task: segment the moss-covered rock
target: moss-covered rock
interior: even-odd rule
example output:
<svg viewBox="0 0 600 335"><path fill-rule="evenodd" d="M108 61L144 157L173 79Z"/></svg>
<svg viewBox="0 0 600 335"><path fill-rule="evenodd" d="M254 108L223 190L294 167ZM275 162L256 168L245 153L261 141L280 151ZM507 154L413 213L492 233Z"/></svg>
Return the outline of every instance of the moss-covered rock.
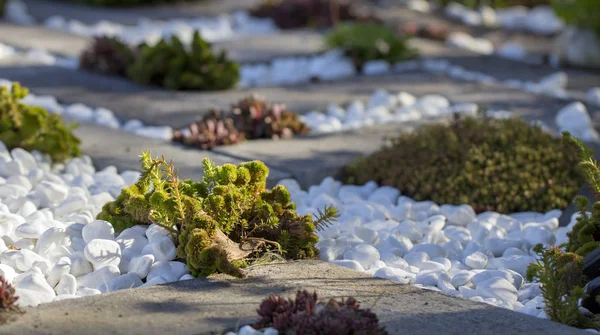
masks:
<svg viewBox="0 0 600 335"><path fill-rule="evenodd" d="M169 40L163 39L153 46L143 44L139 46L139 53L132 65L127 69L128 77L139 84L160 86L174 90L222 90L234 87L239 80L239 64L229 60L225 51L218 53L213 52L211 44L202 39L198 31L196 31L189 46L184 45L177 36L172 36Z"/></svg>
<svg viewBox="0 0 600 335"><path fill-rule="evenodd" d="M340 49L344 50L345 54L353 60L358 69L361 69L365 62L375 60L384 60L392 64L417 57L417 52L408 46L408 37L402 37L398 35L391 29L381 24L373 23L355 23L353 24L344 24L338 26L326 36L326 43L329 48Z"/></svg>
<svg viewBox="0 0 600 335"><path fill-rule="evenodd" d="M467 118L458 118L449 124L439 124L427 125L411 133L405 133L392 140L392 145L346 166L344 180L349 183L362 183L373 180L382 185L394 186L404 194L418 200L432 200L441 204L470 204L478 212L493 211L504 213L527 211L543 212L558 208L566 208L583 183L583 176L577 167L578 159L577 154L570 146L547 134L540 128L520 119Z"/></svg>
<svg viewBox="0 0 600 335"><path fill-rule="evenodd" d="M112 223L117 232L138 224L157 224L169 230L177 238L177 256L185 260L193 275L198 276L221 272L236 276L242 276L243 272L235 265L244 264L249 260L262 257L266 252L276 252L289 259L310 258L317 256L315 245L318 239L314 232L320 225L326 224L337 215L331 208L314 222L311 215L299 216L296 212L289 193L283 186L278 186L269 191L266 187L268 169L262 162L256 161L244 163L237 166L230 164L216 166L208 159L203 160L204 176L201 181L181 180L177 178L173 165L162 158L152 158L145 152L142 157L143 174L136 184L124 189L114 202L106 204L98 218Z"/></svg>
<svg viewBox="0 0 600 335"><path fill-rule="evenodd" d="M13 82L12 88L0 87L0 140L10 149L19 147L29 151L36 150L49 155L55 161L61 161L81 154L79 147L80 141L72 132L73 127L66 126L58 115L50 114L42 107L26 105L20 101L28 94L28 90Z"/></svg>

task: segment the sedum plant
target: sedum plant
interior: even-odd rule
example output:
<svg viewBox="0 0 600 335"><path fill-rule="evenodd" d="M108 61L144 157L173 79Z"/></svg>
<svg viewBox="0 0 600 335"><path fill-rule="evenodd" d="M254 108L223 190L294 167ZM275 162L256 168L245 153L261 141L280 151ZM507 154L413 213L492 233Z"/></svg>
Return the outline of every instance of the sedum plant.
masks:
<svg viewBox="0 0 600 335"><path fill-rule="evenodd" d="M235 144L245 140L245 136L234 126L234 122L230 117L226 117L220 110L212 110L207 114L196 122L191 124L184 130L178 130L174 132L173 141L185 144L186 145L198 147L204 150L208 150L218 146Z"/></svg>
<svg viewBox="0 0 600 335"><path fill-rule="evenodd" d="M0 140L10 149L19 147L29 151L36 150L49 155L55 161L61 161L81 154L79 147L80 141L72 132L73 127L66 126L58 115L48 113L43 107L25 105L21 101L29 92L26 88L21 87L19 83L13 83L12 88L0 87Z"/></svg>
<svg viewBox="0 0 600 335"><path fill-rule="evenodd" d="M128 69L128 76L134 81L140 84L161 86L174 90L219 90L233 88L239 80L239 64L228 59L225 50L217 54L211 49L211 44L202 39L197 30L193 35L191 46L185 46L177 36L172 36L169 40L163 39L153 46L143 44L139 46L139 54L133 63Z"/></svg>
<svg viewBox="0 0 600 335"><path fill-rule="evenodd" d="M96 37L88 48L85 49L80 56L80 68L87 70L104 73L111 75L126 76L128 67L134 62L135 57L134 52L130 46L122 42L118 39L114 37L103 36L101 37Z"/></svg>
<svg viewBox="0 0 600 335"><path fill-rule="evenodd" d="M207 158L203 162L204 176L200 181L180 180L171 162L166 162L164 158L153 158L146 152L141 155L143 174L135 184L124 189L115 201L105 205L98 218L112 223L117 232L139 224L146 225L154 223L168 230L176 240L178 257L185 260L193 276L205 276L219 272L242 278L243 273L239 268L252 259L259 259L269 253L278 253L289 259L313 258L318 254L315 245L318 239L314 231L329 223L337 217L337 211L330 206L314 222L311 215L299 216L295 211L295 204L291 202L290 193L281 184L268 191L266 187L268 168L259 160L236 165L228 164L217 166Z"/></svg>
<svg viewBox="0 0 600 335"><path fill-rule="evenodd" d="M272 19L279 28L284 29L293 29L307 27L312 27L321 28L334 26L341 21L373 21L377 20L373 16L358 10L357 6L348 0L264 0L261 5L250 12L253 16Z"/></svg>
<svg viewBox="0 0 600 335"><path fill-rule="evenodd" d="M284 298L280 296L271 296L264 300L257 311L260 318L252 327L256 329L262 329L268 327L272 327L278 330L280 334L301 334L324 335L332 334L343 335L361 334L366 335L384 335L388 334L384 327L380 326L376 314L367 309L361 309L359 303L352 297L345 300L331 299L327 302L319 302L316 292L312 294L305 290L298 291L294 300Z"/></svg>
<svg viewBox="0 0 600 335"><path fill-rule="evenodd" d="M8 311L13 310L17 307L16 304L18 298L15 294L15 288L2 276L0 276L0 313Z"/></svg>
<svg viewBox="0 0 600 335"><path fill-rule="evenodd" d="M501 213L509 213L527 211L545 212L557 208L566 208L573 197L583 184L583 179L577 165L577 154L566 144L544 132L539 126L532 126L527 122L516 118L504 119L465 117L457 117L449 124L434 124L424 126L411 133L404 133L393 139L391 145L366 157L358 159L344 168L344 180L348 183L360 184L372 180L382 185L394 186L417 201L428 200L445 204L471 204L476 212L495 211Z"/></svg>
<svg viewBox="0 0 600 335"><path fill-rule="evenodd" d="M297 134L303 134L310 131L309 127L300 121L296 113L286 110L285 105L277 104L272 104L263 97L256 95L251 95L232 105L228 112L213 110L203 117L183 130L179 130L174 133L174 141L199 147L205 150L214 148L215 146L235 144L246 139L253 139L268 138L272 139L289 138Z"/></svg>
<svg viewBox="0 0 600 335"><path fill-rule="evenodd" d="M408 38L399 36L391 29L383 25L375 23L356 23L354 24L344 24L338 26L326 36L326 43L329 48L338 48L344 51L345 54L353 60L357 68L361 69L365 62L375 60L384 60L390 63L394 63L415 58L417 54L416 50L411 49L408 45Z"/></svg>

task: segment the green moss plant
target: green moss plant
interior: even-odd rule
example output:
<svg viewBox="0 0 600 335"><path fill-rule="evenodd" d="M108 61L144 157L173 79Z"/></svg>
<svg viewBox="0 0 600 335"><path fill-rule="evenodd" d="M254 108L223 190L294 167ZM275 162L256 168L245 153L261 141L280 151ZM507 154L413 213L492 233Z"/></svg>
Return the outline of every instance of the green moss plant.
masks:
<svg viewBox="0 0 600 335"><path fill-rule="evenodd" d="M234 87L239 80L239 64L229 60L225 51L216 53L211 49L211 44L202 39L197 30L194 35L190 46L185 46L177 36L172 36L169 40L163 39L153 46L143 44L139 46L139 53L132 65L128 69L128 77L140 84L161 86L174 90L222 90Z"/></svg>
<svg viewBox="0 0 600 335"><path fill-rule="evenodd" d="M61 161L81 154L79 147L80 141L72 132L73 126L69 127L64 124L59 115L49 113L42 107L26 105L20 101L28 94L28 90L17 83L13 83L11 89L0 87L0 140L10 149L19 147L29 151L36 150L49 155L55 161Z"/></svg>
<svg viewBox="0 0 600 335"><path fill-rule="evenodd" d="M361 69L365 62L375 60L384 60L392 64L417 57L417 52L408 46L408 37L403 37L399 36L391 29L381 24L373 23L354 23L339 25L331 32L326 37L326 43L329 48L343 50L347 56L353 60L357 68Z"/></svg>
<svg viewBox="0 0 600 335"><path fill-rule="evenodd" d="M143 173L137 183L124 189L114 202L106 204L98 218L112 223L117 232L138 224L156 224L170 231L177 242L177 255L186 262L194 276L204 276L219 272L239 277L244 275L239 267L270 252L278 253L288 259L314 258L317 254L315 230L326 225L336 218L338 212L333 208L327 208L323 215L314 220L311 215L297 216L289 193L281 184L268 191L266 187L268 168L259 160L236 165L228 164L217 166L207 158L203 162L204 176L200 181L180 180L172 164L163 158L152 158L147 151L141 155Z"/></svg>
<svg viewBox="0 0 600 335"><path fill-rule="evenodd" d="M373 180L380 184L396 187L406 195L419 201L431 200L441 204L470 204L478 212L493 211L504 213L527 211L545 212L557 208L565 209L583 184L583 178L577 166L578 158L576 153L566 144L546 133L540 128L520 119L496 119L485 117L458 117L449 124L433 124L424 126L410 133L404 133L393 139L391 145L346 166L344 172L344 182L360 184Z"/></svg>
<svg viewBox="0 0 600 335"><path fill-rule="evenodd" d="M552 0L552 6L557 16L564 20L569 25L573 25L582 29L589 29L593 31L600 37L600 1L594 0Z"/></svg>

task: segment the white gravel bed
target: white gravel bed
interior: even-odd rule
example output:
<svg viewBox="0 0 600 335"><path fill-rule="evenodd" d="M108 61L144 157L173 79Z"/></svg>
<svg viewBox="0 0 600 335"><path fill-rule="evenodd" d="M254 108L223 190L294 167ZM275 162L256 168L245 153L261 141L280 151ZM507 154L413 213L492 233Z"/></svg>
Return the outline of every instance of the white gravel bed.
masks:
<svg viewBox="0 0 600 335"><path fill-rule="evenodd" d="M162 21L146 19L140 19L137 25L130 26L104 20L92 25L86 24L76 20L68 20L59 16L50 17L43 22L44 26L50 29L64 31L76 35L88 37L103 36L117 37L127 44L134 45L145 43L153 45L162 39L177 36L185 43L191 43L192 37L195 30L200 31L202 37L210 42L249 36L274 34L280 31L272 20L255 18L245 11L238 11L231 14L224 14L214 17L201 17L193 19L174 19Z"/></svg>
<svg viewBox="0 0 600 335"><path fill-rule="evenodd" d="M175 245L168 232L157 226L138 226L128 229L117 235L109 222L94 219L104 204L114 200L120 193L122 188L134 183L141 173L134 171L124 171L119 174L114 166L96 172L89 157L74 158L65 164L52 165L47 157L37 152L30 153L20 148L7 152L4 144L0 145L0 274L15 286L19 306L33 306L43 303L92 295L128 288L147 286L192 278L185 264L175 261Z"/></svg>
<svg viewBox="0 0 600 335"><path fill-rule="evenodd" d="M475 10L455 2L448 5L444 8L444 14L448 17L461 22L469 26L494 28L498 28L511 31L525 31L540 35L553 35L562 31L565 26L564 22L555 14L551 7L547 6L539 6L530 9L522 6L518 6L502 9L497 9L487 6L481 6ZM405 5L412 10L424 13L430 13L438 9L426 0L404 0Z"/></svg>
<svg viewBox="0 0 600 335"><path fill-rule="evenodd" d="M173 136L173 129L169 126L146 126L141 120L133 119L123 122L119 121L111 110L104 108L94 108L80 103L72 104L60 104L54 96L46 95L36 95L30 92L21 102L28 105L39 106L45 108L48 112L65 116L83 123L88 123L120 130L132 133L143 137L166 141L170 141ZM11 88L12 81L0 78L0 85Z"/></svg>
<svg viewBox="0 0 600 335"><path fill-rule="evenodd" d="M337 223L318 233L320 240L317 245L322 260L404 284L409 284L547 319L539 283L525 281L526 267L537 259L532 249L535 244L558 245L567 241L566 233L571 230L576 221L576 214L567 227L559 227L558 217L563 213L557 209L546 213L523 212L506 215L490 212L476 215L471 205L439 205L429 201L418 202L401 195L400 191L392 187L378 187L374 181L361 186L346 185L327 177L321 184L312 186L306 191L302 190L295 180L287 179L280 182L289 189L300 214L313 213L327 205L336 206L342 214Z"/></svg>

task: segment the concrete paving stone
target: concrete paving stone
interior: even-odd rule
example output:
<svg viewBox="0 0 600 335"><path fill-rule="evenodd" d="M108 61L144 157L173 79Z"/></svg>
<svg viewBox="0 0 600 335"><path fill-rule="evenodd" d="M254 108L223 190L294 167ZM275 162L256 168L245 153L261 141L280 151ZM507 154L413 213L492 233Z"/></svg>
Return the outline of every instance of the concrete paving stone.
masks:
<svg viewBox="0 0 600 335"><path fill-rule="evenodd" d="M218 165L227 163L238 164L248 160L242 160L209 151L204 151L185 147L167 142L144 138L130 133L93 125L82 124L73 132L82 140L81 150L92 158L97 169L102 169L111 165L116 166L119 171L128 170L140 170L139 154L148 149L153 156L164 155L166 159L171 160L179 171L179 176L185 179L189 178L197 180L203 175L201 162L207 156ZM269 166L270 172L268 179L268 186L272 187L280 180L289 176L288 174Z"/></svg>
<svg viewBox="0 0 600 335"><path fill-rule="evenodd" d="M161 20L173 18L196 18L202 16L211 16L234 12L235 10L251 8L260 3L261 0L203 0L148 6L124 7L123 8L115 7L90 6L78 3L74 0L24 0L30 14L40 22L50 17L58 15L68 19L74 19L89 24L93 24L103 20L108 20L124 24L136 24L141 18L148 18L157 20Z"/></svg>
<svg viewBox="0 0 600 335"><path fill-rule="evenodd" d="M46 304L33 308L25 308L25 313L17 316L16 320L0 327L0 334L59 334L63 335L88 334L126 334L161 335L166 333L181 334L222 334L253 322L257 320L256 310L263 299L270 295L280 295L293 298L298 290L316 291L321 300L354 296L364 308L369 308L377 314L380 321L391 335L409 334L416 335L445 334L449 335L476 334L496 335L511 334L570 335L585 334L585 331L507 310L406 285L402 285L331 264L317 261L299 261L280 264L263 265L251 269L246 279L236 279L223 275L214 275L204 279L198 279L138 289L131 289L95 296Z"/></svg>
<svg viewBox="0 0 600 335"><path fill-rule="evenodd" d="M218 50L226 50L231 59L241 63L248 63L267 62L275 58L283 57L312 55L324 51L324 42L320 33L305 30L287 31L277 34L236 38L213 43L213 49ZM21 26L0 21L0 42L23 49L43 48L56 55L79 57L82 51L91 43L92 39L63 32L47 29L42 26Z"/></svg>

